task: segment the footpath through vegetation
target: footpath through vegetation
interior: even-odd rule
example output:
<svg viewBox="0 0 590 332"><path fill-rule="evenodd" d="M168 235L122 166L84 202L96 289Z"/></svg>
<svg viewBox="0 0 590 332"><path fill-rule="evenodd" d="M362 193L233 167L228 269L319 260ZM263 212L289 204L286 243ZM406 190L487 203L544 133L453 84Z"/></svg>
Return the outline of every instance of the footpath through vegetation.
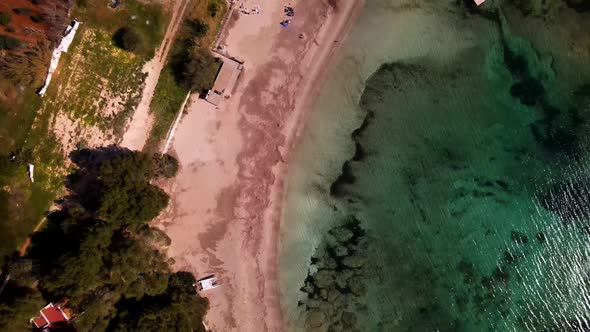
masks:
<svg viewBox="0 0 590 332"><path fill-rule="evenodd" d="M154 123L144 149L146 151L157 151L171 126L187 94L193 91L198 93L211 88L220 64L213 56L209 49L221 28L222 21L227 11L227 3L223 0L193 0L190 4L183 24L179 30L168 60L162 71L150 106L150 110L154 117Z"/></svg>

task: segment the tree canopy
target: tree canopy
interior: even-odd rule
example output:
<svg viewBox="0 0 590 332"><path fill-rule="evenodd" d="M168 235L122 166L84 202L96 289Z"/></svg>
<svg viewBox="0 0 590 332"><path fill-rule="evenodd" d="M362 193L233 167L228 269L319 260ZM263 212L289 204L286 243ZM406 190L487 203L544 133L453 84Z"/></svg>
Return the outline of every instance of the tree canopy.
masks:
<svg viewBox="0 0 590 332"><path fill-rule="evenodd" d="M12 16L10 13L6 12L0 12L0 25L8 25L12 20Z"/></svg>
<svg viewBox="0 0 590 332"><path fill-rule="evenodd" d="M49 215L46 227L32 238L32 244L25 257L12 259L6 266L11 278L0 301L0 331L26 330L30 321L47 302L67 299L70 307L79 315L70 324L78 331L202 331L201 321L208 305L207 300L197 296L194 287L195 279L189 272L171 272L165 250L170 241L165 234L145 223L158 215L167 204L168 196L149 181L162 174L161 163L169 164L171 157L163 158L111 147L95 150L78 151L70 156L78 168L68 177L67 186L72 194L61 201L61 209Z"/></svg>
<svg viewBox="0 0 590 332"><path fill-rule="evenodd" d="M123 27L116 31L113 37L115 44L119 47L130 52L136 53L140 53L144 51L144 42L140 34L134 29L130 27Z"/></svg>
<svg viewBox="0 0 590 332"><path fill-rule="evenodd" d="M171 67L175 80L178 84L186 89L193 91L201 91L212 88L215 77L220 67L220 62L213 55L209 49L205 47L201 47L201 39L206 36L209 30L208 24L204 21L200 19L187 19L184 24L188 33L175 43L173 54L171 57Z"/></svg>
<svg viewBox="0 0 590 332"><path fill-rule="evenodd" d="M186 19L185 23L188 27L190 29L190 33L195 37L197 38L201 38L205 36L208 32L209 28L208 24L204 21L198 18L194 19Z"/></svg>
<svg viewBox="0 0 590 332"><path fill-rule="evenodd" d="M177 74L181 85L193 91L199 91L212 88L215 77L220 65L219 61L214 57L208 49L193 45L192 47L188 48L186 53L181 56L182 60L177 65Z"/></svg>
<svg viewBox="0 0 590 332"><path fill-rule="evenodd" d="M19 48L23 45L21 41L20 40L10 36L0 34L0 50L15 50Z"/></svg>

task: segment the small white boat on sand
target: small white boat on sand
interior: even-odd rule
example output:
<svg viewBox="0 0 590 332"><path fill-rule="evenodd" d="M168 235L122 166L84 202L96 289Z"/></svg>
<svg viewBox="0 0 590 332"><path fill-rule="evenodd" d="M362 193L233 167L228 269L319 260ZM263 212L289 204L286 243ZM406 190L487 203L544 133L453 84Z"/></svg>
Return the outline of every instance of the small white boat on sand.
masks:
<svg viewBox="0 0 590 332"><path fill-rule="evenodd" d="M199 292L200 291L204 291L216 288L220 286L221 284L217 278L213 275L211 275L197 281L196 285Z"/></svg>

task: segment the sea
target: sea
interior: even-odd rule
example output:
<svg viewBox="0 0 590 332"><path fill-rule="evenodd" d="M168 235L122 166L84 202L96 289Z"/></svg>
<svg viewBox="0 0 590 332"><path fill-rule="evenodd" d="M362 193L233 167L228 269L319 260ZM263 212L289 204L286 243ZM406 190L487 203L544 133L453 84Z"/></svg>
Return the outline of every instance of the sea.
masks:
<svg viewBox="0 0 590 332"><path fill-rule="evenodd" d="M281 228L279 267L281 298L287 331L589 331L590 323L590 0L488 0L477 9L470 0L366 0L362 13L333 61L291 162Z"/></svg>

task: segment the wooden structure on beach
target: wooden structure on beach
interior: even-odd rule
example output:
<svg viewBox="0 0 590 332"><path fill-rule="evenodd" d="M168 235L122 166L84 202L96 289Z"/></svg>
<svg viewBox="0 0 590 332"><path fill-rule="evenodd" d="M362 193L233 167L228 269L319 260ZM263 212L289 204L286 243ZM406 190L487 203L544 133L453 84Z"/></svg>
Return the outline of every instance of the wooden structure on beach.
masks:
<svg viewBox="0 0 590 332"><path fill-rule="evenodd" d="M222 63L216 76L213 88L209 90L205 98L209 103L218 106L224 98L229 98L237 81L242 68L242 63L219 53L215 53Z"/></svg>

